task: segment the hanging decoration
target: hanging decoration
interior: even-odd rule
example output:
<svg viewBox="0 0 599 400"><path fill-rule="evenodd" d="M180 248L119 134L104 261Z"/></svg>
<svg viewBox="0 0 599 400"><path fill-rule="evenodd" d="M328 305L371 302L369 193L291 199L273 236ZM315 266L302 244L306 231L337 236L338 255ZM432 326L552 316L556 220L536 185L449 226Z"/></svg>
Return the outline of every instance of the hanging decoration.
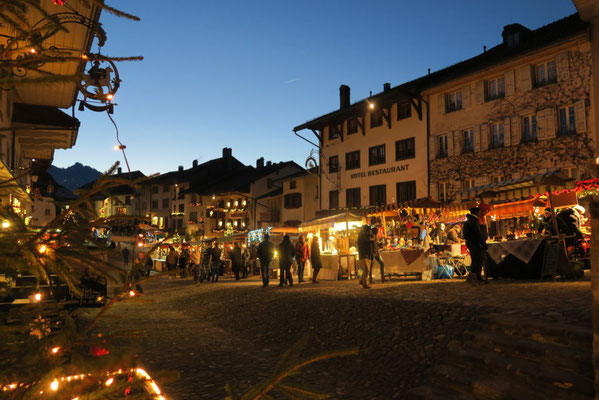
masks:
<svg viewBox="0 0 599 400"><path fill-rule="evenodd" d="M94 111L100 112L107 111L113 114L113 105L112 101L120 86L121 81L115 64L109 60L99 60L101 57L98 53L89 57L91 59L95 59L89 69L83 73L82 80L79 86L79 90L83 94L83 98L80 102L79 110L83 111L84 107Z"/></svg>

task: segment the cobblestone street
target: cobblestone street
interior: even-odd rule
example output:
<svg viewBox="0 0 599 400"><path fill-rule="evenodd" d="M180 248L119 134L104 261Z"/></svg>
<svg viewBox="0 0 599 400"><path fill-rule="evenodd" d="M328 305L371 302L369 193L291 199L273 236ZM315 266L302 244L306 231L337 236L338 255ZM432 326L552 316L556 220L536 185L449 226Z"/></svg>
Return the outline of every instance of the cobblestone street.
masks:
<svg viewBox="0 0 599 400"><path fill-rule="evenodd" d="M438 281L428 282L397 280L384 284L377 283L369 290L360 289L356 281L329 282L297 284L292 288L262 287L256 279L238 282L226 278L216 284L206 283L196 287L190 279L170 280L160 278L146 283L144 301L117 304L100 326L108 332L142 328L145 336L141 341L125 342L124 346L137 346L140 360L150 371L165 370L179 371L180 379L162 386L170 399L225 398L225 383L234 383L242 390L268 376L283 353L304 334L311 334L310 347L304 353L311 355L326 351L359 347L359 355L325 361L308 367L295 379L312 388L342 399L381 399L400 398L405 391L422 381L431 365L442 359L449 341L460 337L477 316L491 311L557 321L588 327L591 323L591 304L590 281L526 283L507 281L493 281L488 285L472 287L461 281Z"/></svg>

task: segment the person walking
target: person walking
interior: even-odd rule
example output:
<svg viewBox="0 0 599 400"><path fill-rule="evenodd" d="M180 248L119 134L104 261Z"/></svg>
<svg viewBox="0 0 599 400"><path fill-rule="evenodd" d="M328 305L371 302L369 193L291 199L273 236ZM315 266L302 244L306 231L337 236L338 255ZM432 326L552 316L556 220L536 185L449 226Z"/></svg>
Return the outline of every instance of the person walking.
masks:
<svg viewBox="0 0 599 400"><path fill-rule="evenodd" d="M242 265L242 279L244 279L248 277L248 271L250 260L250 253L248 249L246 244L243 244L243 249L241 253Z"/></svg>
<svg viewBox="0 0 599 400"><path fill-rule="evenodd" d="M168 275L169 279L172 279L173 277L176 273L177 253L174 248L173 246L169 246L169 252L167 255L166 259Z"/></svg>
<svg viewBox="0 0 599 400"><path fill-rule="evenodd" d="M235 280L239 280L240 278L240 274L242 266L242 255L241 250L238 243L236 242L234 246L229 255L230 260L231 258L232 269L233 271L235 276Z"/></svg>
<svg viewBox="0 0 599 400"><path fill-rule="evenodd" d="M381 246L378 241L377 238L378 229L376 228L372 228L370 236L372 257L373 260L376 260L379 265L380 269L380 275L381 283L385 283L386 281L384 273L384 262L380 253L380 248ZM372 274L373 267L375 262L371 260L371 266L369 274L369 280L371 285L373 283Z"/></svg>
<svg viewBox="0 0 599 400"><path fill-rule="evenodd" d="M482 270L484 262L485 253L487 249L486 241L481 233L480 222L479 220L481 211L479 207L474 207L469 210L470 212L466 217L466 221L463 226L463 236L471 257L472 262L470 275L468 277L467 282L473 284L479 284L485 282L482 277Z"/></svg>
<svg viewBox="0 0 599 400"><path fill-rule="evenodd" d="M278 245L279 257L280 279L280 288L288 283L291 288L293 285L293 280L291 272L291 266L293 262L295 255L295 248L291 242L289 235L285 234L282 242Z"/></svg>
<svg viewBox="0 0 599 400"><path fill-rule="evenodd" d="M126 266L128 266L128 262L130 253L128 248L125 246L123 246L123 249L121 253L123 258L124 264Z"/></svg>
<svg viewBox="0 0 599 400"><path fill-rule="evenodd" d="M357 239L358 255L358 263L359 267L362 272L359 283L362 287L366 289L371 288L368 284L369 271L369 267L368 263L371 263L373 258L371 240L371 229L369 225L363 225Z"/></svg>
<svg viewBox="0 0 599 400"><path fill-rule="evenodd" d="M270 274L269 266L272 259L274 255L274 246L272 242L270 242L270 238L269 234L265 234L264 239L260 244L257 249L257 257L260 261L260 267L263 283L263 287L269 286L269 272Z"/></svg>
<svg viewBox="0 0 599 400"><path fill-rule="evenodd" d="M220 262L222 251L219 246L216 240L213 242L213 246L210 250L210 254L212 271L212 282L218 282L220 271L219 272L220 266Z"/></svg>
<svg viewBox="0 0 599 400"><path fill-rule="evenodd" d="M305 265L307 261L309 253L309 248L308 244L304 242L303 235L300 235L295 247L296 256L295 256L298 268L298 282L304 282L304 271Z"/></svg>
<svg viewBox="0 0 599 400"><path fill-rule="evenodd" d="M322 267L322 263L320 253L319 240L318 242L319 237L315 235L312 239L310 250L310 261L312 266L313 272L312 283L319 283L317 277L319 272Z"/></svg>

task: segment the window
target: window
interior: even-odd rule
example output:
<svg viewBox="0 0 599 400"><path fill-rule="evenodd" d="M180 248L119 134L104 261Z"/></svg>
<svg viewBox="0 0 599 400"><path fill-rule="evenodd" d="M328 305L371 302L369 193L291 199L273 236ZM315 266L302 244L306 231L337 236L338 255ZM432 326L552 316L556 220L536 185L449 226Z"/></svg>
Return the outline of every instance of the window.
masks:
<svg viewBox="0 0 599 400"><path fill-rule="evenodd" d="M296 189L296 182L297 181L293 180L291 181L290 181L289 185L289 189Z"/></svg>
<svg viewBox="0 0 599 400"><path fill-rule="evenodd" d="M412 137L407 139L396 141L395 145L396 153L396 161L407 159L415 158L415 138Z"/></svg>
<svg viewBox="0 0 599 400"><path fill-rule="evenodd" d="M339 163L338 156L332 156L330 157L329 158L329 173L332 173L339 172Z"/></svg>
<svg viewBox="0 0 599 400"><path fill-rule="evenodd" d="M460 90L454 92L448 93L446 95L446 112L450 112L455 111L462 109L462 95Z"/></svg>
<svg viewBox="0 0 599 400"><path fill-rule="evenodd" d="M397 196L397 202L400 203L416 199L416 181L408 181L404 182L399 182L396 184Z"/></svg>
<svg viewBox="0 0 599 400"><path fill-rule="evenodd" d="M491 147L494 148L502 147L504 144L504 127L503 123L494 123L490 125L491 137Z"/></svg>
<svg viewBox="0 0 599 400"><path fill-rule="evenodd" d="M151 207L152 210L158 209L158 200L152 200Z"/></svg>
<svg viewBox="0 0 599 400"><path fill-rule="evenodd" d="M537 140L537 130L536 115L532 114L533 115L524 116L522 121L523 131L523 136L522 138L524 142L528 142Z"/></svg>
<svg viewBox="0 0 599 400"><path fill-rule="evenodd" d="M284 197L284 208L287 209L296 209L301 207L302 203L301 193L292 193L290 194L286 194Z"/></svg>
<svg viewBox="0 0 599 400"><path fill-rule="evenodd" d="M504 78L502 77L497 78L485 81L485 101L489 101L504 97L505 91Z"/></svg>
<svg viewBox="0 0 599 400"><path fill-rule="evenodd" d="M407 102L402 102L397 104L397 119L399 120L403 119L408 118L411 116L411 104L408 100Z"/></svg>
<svg viewBox="0 0 599 400"><path fill-rule="evenodd" d="M534 70L534 79L535 87L538 87L557 82L556 61L550 61L542 64L535 65Z"/></svg>
<svg viewBox="0 0 599 400"><path fill-rule="evenodd" d="M116 215L127 215L127 211L126 207L116 207Z"/></svg>
<svg viewBox="0 0 599 400"><path fill-rule="evenodd" d="M360 168L360 152L361 151L357 150L355 151L346 153L346 170L348 170Z"/></svg>
<svg viewBox="0 0 599 400"><path fill-rule="evenodd" d="M358 132L358 123L357 119L351 119L347 121L347 124L348 128L347 133L348 135L353 134Z"/></svg>
<svg viewBox="0 0 599 400"><path fill-rule="evenodd" d="M178 211L181 213L185 212L184 211L184 204L179 204L178 207Z"/></svg>
<svg viewBox="0 0 599 400"><path fill-rule="evenodd" d="M46 208L45 211L45 215L47 216L51 215L51 210L48 208Z"/></svg>
<svg viewBox="0 0 599 400"><path fill-rule="evenodd" d="M157 186L152 186L152 194L157 194L159 191L159 187Z"/></svg>
<svg viewBox="0 0 599 400"><path fill-rule="evenodd" d="M446 135L442 135L438 136L438 146L437 157L447 157L448 155L448 136Z"/></svg>
<svg viewBox="0 0 599 400"><path fill-rule="evenodd" d="M369 166L381 164L385 164L385 144L377 146L371 147L369 149Z"/></svg>
<svg viewBox="0 0 599 400"><path fill-rule="evenodd" d="M352 188L350 189L346 189L346 207L349 208L356 207L360 207L361 205L361 189L359 188Z"/></svg>
<svg viewBox="0 0 599 400"><path fill-rule="evenodd" d="M371 206L386 205L386 185L369 186L370 203Z"/></svg>
<svg viewBox="0 0 599 400"><path fill-rule="evenodd" d="M462 182L462 189L463 191L467 191L474 187L475 185L475 179L467 179Z"/></svg>
<svg viewBox="0 0 599 400"><path fill-rule="evenodd" d="M568 167L566 168L562 168L561 170L561 174L565 177L569 178L578 179L578 169L575 167Z"/></svg>
<svg viewBox="0 0 599 400"><path fill-rule="evenodd" d="M504 181L504 177L502 176L493 176L491 179L491 183L499 183Z"/></svg>
<svg viewBox="0 0 599 400"><path fill-rule="evenodd" d="M339 208L339 192L336 190L329 192L329 208L331 209L335 209Z"/></svg>
<svg viewBox="0 0 599 400"><path fill-rule="evenodd" d="M194 212L190 212L189 217L189 221L193 223L197 223L197 211L192 211Z"/></svg>
<svg viewBox="0 0 599 400"><path fill-rule="evenodd" d="M169 199L167 198L162 200L162 208L166 208L167 210L169 207Z"/></svg>
<svg viewBox="0 0 599 400"><path fill-rule="evenodd" d="M573 105L568 106L559 108L559 132L561 135L575 133L576 131L576 125L575 110Z"/></svg>
<svg viewBox="0 0 599 400"><path fill-rule="evenodd" d="M169 192L170 187L168 186L170 185L163 185L163 193Z"/></svg>
<svg viewBox="0 0 599 400"><path fill-rule="evenodd" d="M125 199L125 205L131 205L131 202L132 196L126 196Z"/></svg>
<svg viewBox="0 0 599 400"><path fill-rule="evenodd" d="M339 130L337 125L335 124L330 124L329 127L329 140L331 140L335 139L339 137Z"/></svg>
<svg viewBox="0 0 599 400"><path fill-rule="evenodd" d="M448 201L448 184L447 182L443 182L438 184L438 191L439 201L443 203Z"/></svg>
<svg viewBox="0 0 599 400"><path fill-rule="evenodd" d="M473 128L468 130L464 130L462 133L463 144L462 153L466 153L473 152L474 150L474 132Z"/></svg>
<svg viewBox="0 0 599 400"><path fill-rule="evenodd" d="M370 116L370 127L372 128L377 127L382 125L383 119L382 108L378 107L371 111Z"/></svg>

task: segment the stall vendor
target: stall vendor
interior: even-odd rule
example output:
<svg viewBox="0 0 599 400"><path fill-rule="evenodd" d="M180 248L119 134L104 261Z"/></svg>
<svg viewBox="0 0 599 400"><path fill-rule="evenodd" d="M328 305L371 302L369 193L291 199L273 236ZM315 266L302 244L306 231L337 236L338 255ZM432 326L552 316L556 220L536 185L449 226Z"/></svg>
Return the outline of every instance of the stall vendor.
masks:
<svg viewBox="0 0 599 400"><path fill-rule="evenodd" d="M460 225L456 223L447 231L447 237L445 241L445 245L459 244L463 241L462 240L459 236L461 230Z"/></svg>

